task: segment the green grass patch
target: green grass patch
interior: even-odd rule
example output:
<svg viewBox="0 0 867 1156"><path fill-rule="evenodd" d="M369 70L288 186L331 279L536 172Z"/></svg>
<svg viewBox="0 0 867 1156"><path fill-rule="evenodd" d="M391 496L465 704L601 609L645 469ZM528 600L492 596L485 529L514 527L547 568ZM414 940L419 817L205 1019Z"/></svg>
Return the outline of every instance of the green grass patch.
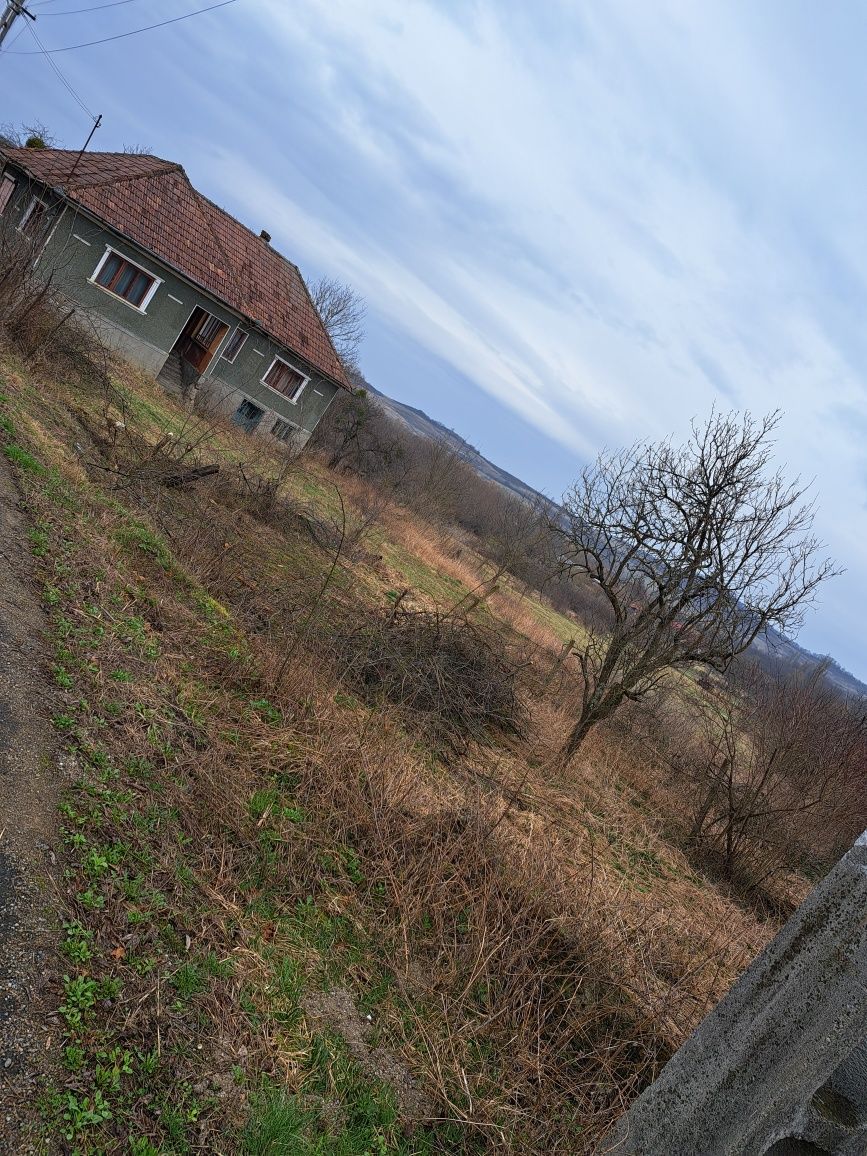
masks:
<svg viewBox="0 0 867 1156"><path fill-rule="evenodd" d="M3 451L8 460L21 470L35 474L42 474L46 472L45 468L34 456L17 444L12 443L4 446Z"/></svg>

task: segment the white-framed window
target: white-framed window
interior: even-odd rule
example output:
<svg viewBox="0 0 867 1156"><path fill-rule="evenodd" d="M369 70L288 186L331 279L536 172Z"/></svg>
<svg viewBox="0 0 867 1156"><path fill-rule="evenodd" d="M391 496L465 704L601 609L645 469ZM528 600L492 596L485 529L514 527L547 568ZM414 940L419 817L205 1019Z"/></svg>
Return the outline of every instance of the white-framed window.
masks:
<svg viewBox="0 0 867 1156"><path fill-rule="evenodd" d="M246 342L249 334L237 327L226 344L221 357L228 362L233 363Z"/></svg>
<svg viewBox="0 0 867 1156"><path fill-rule="evenodd" d="M46 224L49 208L48 204L39 198L34 196L26 208L19 225L19 231L28 237L37 237Z"/></svg>
<svg viewBox="0 0 867 1156"><path fill-rule="evenodd" d="M261 380L266 385L285 396L291 402L297 401L308 381L309 377L279 357L275 357L265 375Z"/></svg>
<svg viewBox="0 0 867 1156"><path fill-rule="evenodd" d="M274 423L270 431L271 435L281 441L288 441L298 428L294 424L282 418L278 418Z"/></svg>
<svg viewBox="0 0 867 1156"><path fill-rule="evenodd" d="M108 245L90 280L94 284L120 298L143 314L162 280Z"/></svg>
<svg viewBox="0 0 867 1156"><path fill-rule="evenodd" d="M16 180L8 174L4 174L0 180L0 216L3 215L10 201L16 186Z"/></svg>

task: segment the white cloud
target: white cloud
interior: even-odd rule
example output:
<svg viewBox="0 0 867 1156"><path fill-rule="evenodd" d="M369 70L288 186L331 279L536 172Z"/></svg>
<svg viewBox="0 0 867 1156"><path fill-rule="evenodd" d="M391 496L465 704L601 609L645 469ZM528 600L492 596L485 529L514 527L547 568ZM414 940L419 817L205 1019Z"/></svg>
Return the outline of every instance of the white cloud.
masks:
<svg viewBox="0 0 867 1156"><path fill-rule="evenodd" d="M560 37L541 36L506 5L442 6L337 0L331 4L267 5L272 30L311 60L322 124L338 136L349 170L377 180L383 200L356 220L320 205L324 229L300 221L285 201L279 211L308 247L309 259L354 280L392 322L548 433L586 454L601 444L683 431L690 418L716 404L786 411L779 452L795 472L816 477L821 500L820 528L835 552L863 578L867 573L863 450L851 431L851 414L867 422L867 396L848 347L847 321L814 287L819 263L836 262L861 292L864 278L849 249L852 201L836 187L834 220L803 198L801 187L815 188L821 167L846 162L826 140L805 148L803 125L823 128L807 55L786 59L777 73L767 55L781 29L751 23L748 9L719 5L617 5L558 15ZM793 90L798 64L808 72Z"/></svg>

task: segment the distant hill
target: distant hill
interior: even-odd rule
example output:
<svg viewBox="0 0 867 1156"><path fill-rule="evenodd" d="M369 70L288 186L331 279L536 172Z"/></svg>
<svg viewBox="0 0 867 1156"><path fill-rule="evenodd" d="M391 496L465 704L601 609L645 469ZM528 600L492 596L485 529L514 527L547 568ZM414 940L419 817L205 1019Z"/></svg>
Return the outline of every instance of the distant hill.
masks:
<svg viewBox="0 0 867 1156"><path fill-rule="evenodd" d="M828 662L826 677L838 690L847 695L867 697L867 685L842 667L830 656L817 655L775 631L770 631L767 639L758 639L752 648L758 656L792 670L805 670L813 667L821 662Z"/></svg>
<svg viewBox="0 0 867 1156"><path fill-rule="evenodd" d="M450 445L482 476L527 500L548 502L553 508L556 504L552 500L509 472L493 463L458 434L419 409L388 397L367 381L359 376L358 384L369 391L392 418L406 426L415 434ZM771 631L767 639L759 639L753 647L756 657L767 666L780 665L783 669L806 670L825 660L829 663L826 677L843 694L867 697L867 685L842 667L829 656L817 655L775 631Z"/></svg>
<svg viewBox="0 0 867 1156"><path fill-rule="evenodd" d="M429 416L419 409L393 399L382 393L365 379L362 386L369 391L392 418L409 428L415 434L450 445L483 477L530 501L551 501L547 497L504 469L494 464L457 433Z"/></svg>

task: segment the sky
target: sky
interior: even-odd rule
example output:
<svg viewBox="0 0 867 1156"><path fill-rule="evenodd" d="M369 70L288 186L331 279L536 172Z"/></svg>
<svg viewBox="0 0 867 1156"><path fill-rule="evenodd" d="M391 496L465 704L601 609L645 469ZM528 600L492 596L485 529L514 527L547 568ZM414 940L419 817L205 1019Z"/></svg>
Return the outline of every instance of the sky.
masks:
<svg viewBox="0 0 867 1156"><path fill-rule="evenodd" d="M351 283L369 303L362 368L371 383L454 428L491 459L554 497L601 448L686 434L716 408L785 413L777 433L776 463L814 486L817 531L845 573L825 586L798 639L867 680L867 260L866 7L858 0L819 5L813 0L606 0L605 4L561 0L239 0L228 6L148 33L52 56L84 106L104 116L92 149L141 145L184 166L194 184L276 245L312 278L325 273ZM19 19L0 59L0 121L44 121L67 147L80 147L91 125ZM114 35L204 7L205 0L29 0L41 43L52 49Z"/></svg>

